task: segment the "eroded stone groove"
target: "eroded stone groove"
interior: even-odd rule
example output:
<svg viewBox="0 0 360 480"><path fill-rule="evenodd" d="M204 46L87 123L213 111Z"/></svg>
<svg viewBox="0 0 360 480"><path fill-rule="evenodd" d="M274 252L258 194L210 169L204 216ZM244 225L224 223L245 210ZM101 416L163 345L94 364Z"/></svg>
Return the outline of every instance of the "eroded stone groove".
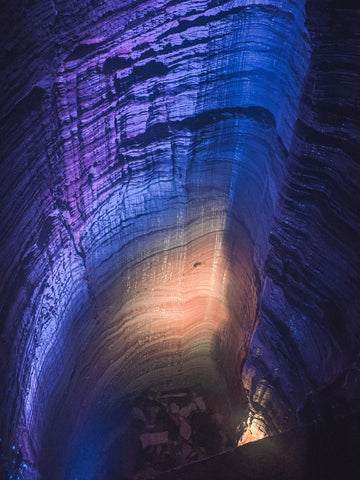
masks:
<svg viewBox="0 0 360 480"><path fill-rule="evenodd" d="M343 84L356 89L348 73L356 61L356 51L351 45L356 28L351 11L335 10L324 19L318 2L294 2L290 0L181 1L79 2L41 0L34 6L18 0L1 12L5 47L0 59L7 94L0 112L2 153L1 200L1 434L7 473L30 479L112 478L126 471L109 461L116 443L126 430L126 402L136 401L150 387L156 392L187 391L197 383L228 410L231 441L242 435L242 442L281 430L294 423L295 412L309 390L330 382L353 361L358 345L355 292L358 265L353 253L358 239L355 167L355 104L341 89ZM326 273L321 272L328 249L333 253ZM341 47L346 51L346 62L339 61ZM248 390L250 418L244 388ZM349 21L346 36L341 29Z"/></svg>

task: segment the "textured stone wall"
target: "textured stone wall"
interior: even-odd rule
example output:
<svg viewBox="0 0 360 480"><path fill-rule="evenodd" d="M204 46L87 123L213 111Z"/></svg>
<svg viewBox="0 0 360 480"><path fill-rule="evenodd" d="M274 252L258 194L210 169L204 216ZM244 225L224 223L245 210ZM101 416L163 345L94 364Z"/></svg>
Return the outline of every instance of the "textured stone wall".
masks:
<svg viewBox="0 0 360 480"><path fill-rule="evenodd" d="M329 2L330 11L321 3L284 1L247 1L117 2L53 0L33 3L14 2L1 12L5 47L0 56L4 97L0 125L2 150L0 258L1 372L1 437L8 471L20 470L8 460L15 457L24 478L37 478L37 469L46 478L92 478L106 458L104 447L115 424L122 399L152 385L163 390L200 383L232 405L233 423L244 421L244 383L251 407L244 441L280 430L293 423L295 412L308 391L331 381L352 362L358 348L357 259L358 220L356 152L356 24L354 13Z"/></svg>
<svg viewBox="0 0 360 480"><path fill-rule="evenodd" d="M359 12L354 2L313 2L307 2L307 25L311 41L311 60L304 87L290 151L288 168L269 238L271 246L266 262L266 273L261 300L262 318L252 342L251 353L244 368L244 379L252 399L251 428L255 433L259 427L273 433L295 423L295 414L307 394L314 395L326 385L331 385L353 368L359 353L360 328L359 319L359 230L359 168L357 160L359 148L359 41L358 32ZM359 389L351 387L355 381L349 381L349 389L335 387L332 395L339 398L352 411L357 408L355 399ZM329 404L338 402L329 396Z"/></svg>

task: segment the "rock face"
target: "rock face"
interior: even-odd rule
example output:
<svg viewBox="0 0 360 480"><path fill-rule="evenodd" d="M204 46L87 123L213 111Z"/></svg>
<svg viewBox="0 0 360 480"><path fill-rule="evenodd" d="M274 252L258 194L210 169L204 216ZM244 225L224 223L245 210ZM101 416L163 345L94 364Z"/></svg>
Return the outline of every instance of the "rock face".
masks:
<svg viewBox="0 0 360 480"><path fill-rule="evenodd" d="M244 379L253 399L249 423L255 433L259 428L268 432L275 432L291 426L295 420L294 414L306 395L334 383L347 372L357 371L360 334L359 272L360 266L358 253L360 200L358 191L359 169L357 154L359 147L359 131L358 32L359 13L350 3L331 2L325 11L323 2L312 1L307 4L307 25L311 39L312 53L290 150L288 172L285 178L269 239L271 246L265 267L266 273L262 294L262 319L252 341L251 352L244 367ZM358 408L355 400L360 394L358 383L355 397L349 381L349 391L337 389L337 394L352 412Z"/></svg>
<svg viewBox="0 0 360 480"><path fill-rule="evenodd" d="M125 399L150 387L162 392L199 383L226 404L245 441L286 429L296 422L295 415L307 394L335 381L354 362L359 349L359 259L356 253L359 237L358 167L355 161L357 144L358 62L356 10L332 2L277 0L122 2L41 0L34 5L19 0L0 12L5 47L1 53L3 103L0 124L2 150L0 258L1 454L7 473L25 478L85 479L116 476L115 466L105 467L118 439L127 435ZM119 456L127 454L124 439L118 442Z"/></svg>

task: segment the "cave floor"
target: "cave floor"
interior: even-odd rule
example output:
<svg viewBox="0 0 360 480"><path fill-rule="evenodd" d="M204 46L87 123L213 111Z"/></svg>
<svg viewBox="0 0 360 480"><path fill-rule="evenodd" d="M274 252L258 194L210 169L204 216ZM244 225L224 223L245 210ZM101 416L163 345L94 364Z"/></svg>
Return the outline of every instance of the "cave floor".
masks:
<svg viewBox="0 0 360 480"><path fill-rule="evenodd" d="M360 413L346 417L341 424L331 426L327 425L313 424L291 430L287 432L243 445L233 450L165 473L155 478L159 480L292 480L340 480L360 478Z"/></svg>
<svg viewBox="0 0 360 480"><path fill-rule="evenodd" d="M234 448L237 442L234 429L230 425L229 419L226 414L226 406L217 395L206 390L199 384L192 387L163 392L150 389L130 399L123 402L123 408L127 413L122 423L122 427L115 433L108 451L113 473L108 470L105 474L106 477L140 480L148 480L162 472L205 459Z"/></svg>

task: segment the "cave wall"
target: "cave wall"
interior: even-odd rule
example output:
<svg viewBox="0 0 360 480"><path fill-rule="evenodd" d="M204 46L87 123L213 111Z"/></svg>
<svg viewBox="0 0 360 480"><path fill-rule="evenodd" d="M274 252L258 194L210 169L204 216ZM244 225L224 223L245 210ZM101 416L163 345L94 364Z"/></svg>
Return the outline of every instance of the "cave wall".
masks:
<svg viewBox="0 0 360 480"><path fill-rule="evenodd" d="M311 1L306 4L306 26L310 34L311 59L303 90L289 155L288 171L284 181L269 238L270 248L265 267L266 274L261 299L262 318L252 341L251 352L244 369L244 379L252 400L251 414L248 421L254 436L258 428L273 432L288 428L296 422L297 411L302 408L304 397L318 404L308 421L319 421L321 409L334 409L333 415L342 417L344 412L336 412L339 401L347 413L356 412L359 395L358 367L360 326L359 321L359 207L358 180L359 122L358 117L359 95L359 67L358 36L359 12L354 2L321 2ZM323 395L324 390L333 392Z"/></svg>
<svg viewBox="0 0 360 480"><path fill-rule="evenodd" d="M356 249L358 219L356 154L355 11L342 9L336 3L300 2L287 1L135 2L67 1L14 2L1 12L5 48L1 51L2 91L6 93L1 111L2 168L1 173L1 423L4 457L18 463L7 471L21 470L24 478L37 478L39 469L45 478L91 477L102 462L102 448L110 433L101 429L103 411L114 412L123 397L153 385L165 389L200 382L228 397L235 413L238 402L244 403L243 377L251 406L245 438L251 439L284 429L295 422L295 412L308 392L334 380L354 359L359 346Z"/></svg>

